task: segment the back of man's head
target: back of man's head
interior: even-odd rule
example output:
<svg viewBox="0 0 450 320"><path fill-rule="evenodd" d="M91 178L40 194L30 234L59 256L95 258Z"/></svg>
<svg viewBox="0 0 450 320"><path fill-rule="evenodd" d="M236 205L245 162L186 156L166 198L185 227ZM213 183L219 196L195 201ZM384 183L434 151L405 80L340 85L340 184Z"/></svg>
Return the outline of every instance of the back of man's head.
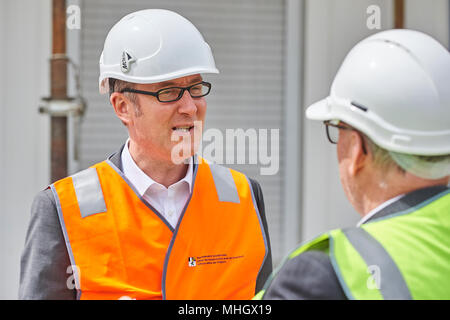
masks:
<svg viewBox="0 0 450 320"><path fill-rule="evenodd" d="M450 176L450 52L432 37L420 32L409 30L390 30L375 34L358 43L348 54L334 79L329 97L310 106L306 113L308 118L316 120L339 120L358 130L366 136L372 153L375 164L407 172L423 179L435 180Z"/></svg>

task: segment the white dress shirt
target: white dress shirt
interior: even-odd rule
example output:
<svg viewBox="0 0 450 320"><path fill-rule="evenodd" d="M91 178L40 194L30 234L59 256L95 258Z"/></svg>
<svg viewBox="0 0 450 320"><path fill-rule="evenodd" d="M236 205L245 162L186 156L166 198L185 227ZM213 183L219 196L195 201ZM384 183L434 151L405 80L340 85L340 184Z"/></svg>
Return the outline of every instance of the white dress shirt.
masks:
<svg viewBox="0 0 450 320"><path fill-rule="evenodd" d="M373 209L368 213L358 222L357 227L359 227L368 220L372 217L377 213L389 205L400 199L405 195L403 194L398 196L397 196L386 201L381 204L375 208Z"/></svg>
<svg viewBox="0 0 450 320"><path fill-rule="evenodd" d="M192 157L190 158L187 172L185 177L167 188L155 181L141 170L137 165L131 156L128 148L129 140L128 139L122 152L121 157L124 175L135 187L139 194L167 220L173 228L175 228L186 203L192 191L193 169L193 162Z"/></svg>

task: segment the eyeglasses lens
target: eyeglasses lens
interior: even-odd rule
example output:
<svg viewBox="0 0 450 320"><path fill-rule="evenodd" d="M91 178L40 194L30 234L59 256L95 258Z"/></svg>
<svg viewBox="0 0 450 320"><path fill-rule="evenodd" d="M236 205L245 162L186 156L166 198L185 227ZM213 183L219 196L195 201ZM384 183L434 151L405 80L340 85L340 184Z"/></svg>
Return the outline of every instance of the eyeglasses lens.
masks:
<svg viewBox="0 0 450 320"><path fill-rule="evenodd" d="M328 135L331 142L337 144L337 143L339 139L339 128L335 127L331 125L327 125Z"/></svg>
<svg viewBox="0 0 450 320"><path fill-rule="evenodd" d="M169 89L162 90L159 92L158 97L160 101L164 102L168 102L177 100L180 98L181 90L184 90L180 88L167 88ZM190 88L189 90L191 97L196 98L202 97L208 94L210 89L209 85L204 84L200 83Z"/></svg>

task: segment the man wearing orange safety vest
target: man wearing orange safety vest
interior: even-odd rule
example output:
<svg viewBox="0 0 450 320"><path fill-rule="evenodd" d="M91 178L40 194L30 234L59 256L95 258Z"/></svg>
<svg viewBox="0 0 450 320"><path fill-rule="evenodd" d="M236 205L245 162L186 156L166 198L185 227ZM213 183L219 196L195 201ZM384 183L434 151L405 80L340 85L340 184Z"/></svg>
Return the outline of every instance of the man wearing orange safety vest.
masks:
<svg viewBox="0 0 450 320"><path fill-rule="evenodd" d="M239 172L211 163L194 154L200 138L207 107L205 97L211 91L211 84L203 80L201 74L218 73L210 48L196 28L182 16L168 10L142 10L123 17L108 33L100 60L100 92L109 94L115 113L128 130L129 138L122 148L106 160L76 174L56 182L37 195L32 207L32 215L21 263L21 277L19 295L20 299L250 299L261 289L272 269L270 246L261 189L258 183Z"/></svg>

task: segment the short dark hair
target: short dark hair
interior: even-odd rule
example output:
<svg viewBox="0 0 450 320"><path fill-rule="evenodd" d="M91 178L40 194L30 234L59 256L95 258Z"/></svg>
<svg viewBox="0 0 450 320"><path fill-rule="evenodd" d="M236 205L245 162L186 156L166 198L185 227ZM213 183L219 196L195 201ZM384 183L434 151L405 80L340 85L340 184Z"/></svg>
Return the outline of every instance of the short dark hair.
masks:
<svg viewBox="0 0 450 320"><path fill-rule="evenodd" d="M109 93L110 97L113 92L119 92L126 88L134 88L134 83L128 82L114 78L108 78L109 89ZM140 107L137 102L137 94L132 92L125 92L122 94L126 94L132 103L135 109L135 115L140 117L141 113ZM121 122L125 125L125 123Z"/></svg>
<svg viewBox="0 0 450 320"><path fill-rule="evenodd" d="M109 93L110 97L113 92L119 92L126 88L134 88L134 83L132 83L117 79L113 78L109 78L108 80L109 86ZM137 96L135 93L129 92L125 92L128 96L132 103L136 105L137 101Z"/></svg>

